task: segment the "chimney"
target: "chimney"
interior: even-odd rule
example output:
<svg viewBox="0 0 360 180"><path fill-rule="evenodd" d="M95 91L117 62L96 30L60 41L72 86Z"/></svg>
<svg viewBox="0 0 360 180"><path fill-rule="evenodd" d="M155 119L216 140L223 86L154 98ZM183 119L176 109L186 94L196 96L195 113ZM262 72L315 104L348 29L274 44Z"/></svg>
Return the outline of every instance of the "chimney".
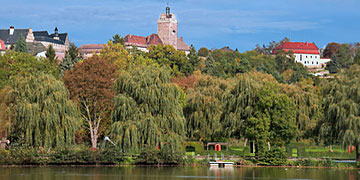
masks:
<svg viewBox="0 0 360 180"><path fill-rule="evenodd" d="M30 26L28 33L26 37L26 42L33 42L34 41L34 37L32 28Z"/></svg>
<svg viewBox="0 0 360 180"><path fill-rule="evenodd" d="M183 41L183 37L181 37L181 41Z"/></svg>
<svg viewBox="0 0 360 180"><path fill-rule="evenodd" d="M9 35L13 35L14 33L14 26L10 26L9 33Z"/></svg>
<svg viewBox="0 0 360 180"><path fill-rule="evenodd" d="M306 46L308 46L308 42L306 40Z"/></svg>

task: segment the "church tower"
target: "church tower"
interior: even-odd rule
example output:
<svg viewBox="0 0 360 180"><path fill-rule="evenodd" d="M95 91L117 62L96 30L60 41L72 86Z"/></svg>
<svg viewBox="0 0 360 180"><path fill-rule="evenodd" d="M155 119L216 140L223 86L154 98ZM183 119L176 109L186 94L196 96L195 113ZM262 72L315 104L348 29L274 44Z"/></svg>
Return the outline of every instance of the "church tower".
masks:
<svg viewBox="0 0 360 180"><path fill-rule="evenodd" d="M178 39L177 28L178 23L176 17L175 19L175 14L171 13L170 12L170 8L168 5L166 8L166 13L162 13L158 21L158 34L161 39L165 45L170 45L174 46L175 49L177 49L177 43Z"/></svg>

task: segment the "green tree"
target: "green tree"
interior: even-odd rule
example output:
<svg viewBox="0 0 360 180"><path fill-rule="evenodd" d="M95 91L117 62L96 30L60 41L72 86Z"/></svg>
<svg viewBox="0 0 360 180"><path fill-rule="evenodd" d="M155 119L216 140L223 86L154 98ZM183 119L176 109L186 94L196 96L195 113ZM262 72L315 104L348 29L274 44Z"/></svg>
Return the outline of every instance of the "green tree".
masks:
<svg viewBox="0 0 360 180"><path fill-rule="evenodd" d="M50 75L28 75L24 76L17 76L13 78L10 84L11 89L8 95L12 105L10 106L11 118L10 129L9 133L12 144L17 145L27 145L36 147L41 146L46 148L57 147L61 147L73 144L75 139L75 132L77 129L79 124L80 114L75 104L69 100L69 94L63 83Z"/></svg>
<svg viewBox="0 0 360 180"><path fill-rule="evenodd" d="M200 59L196 52L195 46L191 45L190 52L187 56L188 58L187 64L185 65L184 70L183 70L186 76L188 76L192 74L193 74L193 73L197 68L200 64Z"/></svg>
<svg viewBox="0 0 360 180"><path fill-rule="evenodd" d="M356 54L354 59L354 63L360 65L360 47L357 47L356 50Z"/></svg>
<svg viewBox="0 0 360 180"><path fill-rule="evenodd" d="M114 109L112 113L112 138L124 151L135 151L145 147L151 149L160 146L169 146L172 153L177 152L182 146L183 138L185 135L184 124L184 120L181 103L182 94L179 88L170 82L170 76L167 70L163 68L159 68L151 66L139 66L131 71L121 74L115 85L116 95L114 98Z"/></svg>
<svg viewBox="0 0 360 180"><path fill-rule="evenodd" d="M187 137L193 140L208 141L215 141L221 139L222 128L222 124L220 122L220 117L223 112L225 103L223 100L224 95L233 86L232 80L229 79L227 80L206 75L199 77L194 87L187 91L186 101L186 105L183 109L186 121L186 127Z"/></svg>
<svg viewBox="0 0 360 180"><path fill-rule="evenodd" d="M2 56L0 56L0 89L4 87L9 81L10 78L16 75L21 74L34 74L41 73L50 74L54 76L54 77L58 77L59 73L58 69L57 69L56 65L52 64L48 59L44 58L38 58L31 55L27 53L24 53L12 51L8 51Z"/></svg>
<svg viewBox="0 0 360 180"><path fill-rule="evenodd" d="M65 56L60 65L59 64L60 73L61 77L67 69L68 70L72 69L75 64L81 60L81 56L78 50L74 44L72 43L71 42L69 50L66 51Z"/></svg>
<svg viewBox="0 0 360 180"><path fill-rule="evenodd" d="M173 46L169 45L164 45L160 44L156 46L152 45L148 48L150 50L147 54L148 58L151 58L161 66L166 66L170 68L172 77L173 76L180 76L186 73L187 72L186 67L187 62L188 64L188 59L185 54L184 52L176 50Z"/></svg>
<svg viewBox="0 0 360 180"><path fill-rule="evenodd" d="M216 63L214 58L212 54L213 53L210 53L205 61L205 68L203 70L204 73L214 76L216 75L217 71Z"/></svg>
<svg viewBox="0 0 360 180"><path fill-rule="evenodd" d="M255 142L257 151L260 155L266 152L266 146L267 142L276 146L281 146L287 143L296 136L295 115L296 111L293 102L284 94L280 92L278 85L275 80L271 76L258 73L239 75L237 85L226 95L225 99L226 103L224 112L222 116L222 121L226 135L232 137L245 137L254 142Z"/></svg>
<svg viewBox="0 0 360 180"><path fill-rule="evenodd" d="M46 58L48 58L50 62L55 63L53 64L57 63L57 60L56 53L52 45L51 44L47 47L49 48L47 49L45 54Z"/></svg>
<svg viewBox="0 0 360 180"><path fill-rule="evenodd" d="M20 34L18 39L15 45L15 51L20 52L28 53L28 49L25 38L24 37L22 34Z"/></svg>
<svg viewBox="0 0 360 180"><path fill-rule="evenodd" d="M125 45L125 41L123 37L122 38L119 34L115 34L112 38L112 42L115 44L120 44L124 46Z"/></svg>
<svg viewBox="0 0 360 180"><path fill-rule="evenodd" d="M360 159L360 105L360 100L359 96L360 88L360 84L358 83L360 80L360 66L354 64L349 70L345 71L337 76L332 80L325 82L322 89L322 93L324 97L324 117L320 124L321 125L320 132L324 140L331 144L341 143L345 146L352 145L356 147L356 159L359 163Z"/></svg>
<svg viewBox="0 0 360 180"><path fill-rule="evenodd" d="M88 126L90 133L92 148L97 148L97 142L103 122L107 120L107 114L110 113L112 105L111 101L114 95L112 89L113 83L116 73L116 69L114 65L107 63L102 57L94 56L85 60L81 63L77 63L72 70L66 71L63 78L64 82L70 93L71 98L78 103L78 105L80 108L82 116L84 120Z"/></svg>
<svg viewBox="0 0 360 180"><path fill-rule="evenodd" d="M198 54L199 56L203 57L207 57L209 54L209 50L207 48L203 47L199 49Z"/></svg>

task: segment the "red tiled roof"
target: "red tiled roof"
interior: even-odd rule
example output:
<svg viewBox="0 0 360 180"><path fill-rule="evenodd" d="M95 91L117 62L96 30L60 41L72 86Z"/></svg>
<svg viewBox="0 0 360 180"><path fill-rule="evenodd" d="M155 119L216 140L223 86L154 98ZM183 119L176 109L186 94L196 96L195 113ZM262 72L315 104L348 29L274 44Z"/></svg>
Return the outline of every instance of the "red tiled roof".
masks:
<svg viewBox="0 0 360 180"><path fill-rule="evenodd" d="M81 45L79 48L79 51L82 53L86 54L95 52L96 53L100 53L100 50L104 49L104 44L83 44L85 45Z"/></svg>
<svg viewBox="0 0 360 180"><path fill-rule="evenodd" d="M293 53L300 54L319 54L319 50L315 43L301 42L285 42L273 49L272 54L276 54L280 51L278 50L282 50L286 52L293 51Z"/></svg>
<svg viewBox="0 0 360 180"><path fill-rule="evenodd" d="M146 37L133 35L129 34L124 37L125 43L125 45L130 46L145 47L145 48L149 46L150 45L155 45L162 44L162 42L160 38L157 34L153 34L149 36Z"/></svg>
<svg viewBox="0 0 360 180"><path fill-rule="evenodd" d="M178 38L177 43L177 50L189 51L190 49L190 48L183 40Z"/></svg>

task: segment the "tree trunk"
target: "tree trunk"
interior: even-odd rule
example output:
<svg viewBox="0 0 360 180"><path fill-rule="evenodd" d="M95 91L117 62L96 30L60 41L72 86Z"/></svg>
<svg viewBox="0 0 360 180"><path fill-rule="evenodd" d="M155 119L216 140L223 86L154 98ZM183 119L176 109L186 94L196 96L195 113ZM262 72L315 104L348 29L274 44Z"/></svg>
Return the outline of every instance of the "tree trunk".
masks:
<svg viewBox="0 0 360 180"><path fill-rule="evenodd" d="M360 146L358 145L355 146L356 150L356 161L358 165L360 162L360 152L359 148Z"/></svg>

